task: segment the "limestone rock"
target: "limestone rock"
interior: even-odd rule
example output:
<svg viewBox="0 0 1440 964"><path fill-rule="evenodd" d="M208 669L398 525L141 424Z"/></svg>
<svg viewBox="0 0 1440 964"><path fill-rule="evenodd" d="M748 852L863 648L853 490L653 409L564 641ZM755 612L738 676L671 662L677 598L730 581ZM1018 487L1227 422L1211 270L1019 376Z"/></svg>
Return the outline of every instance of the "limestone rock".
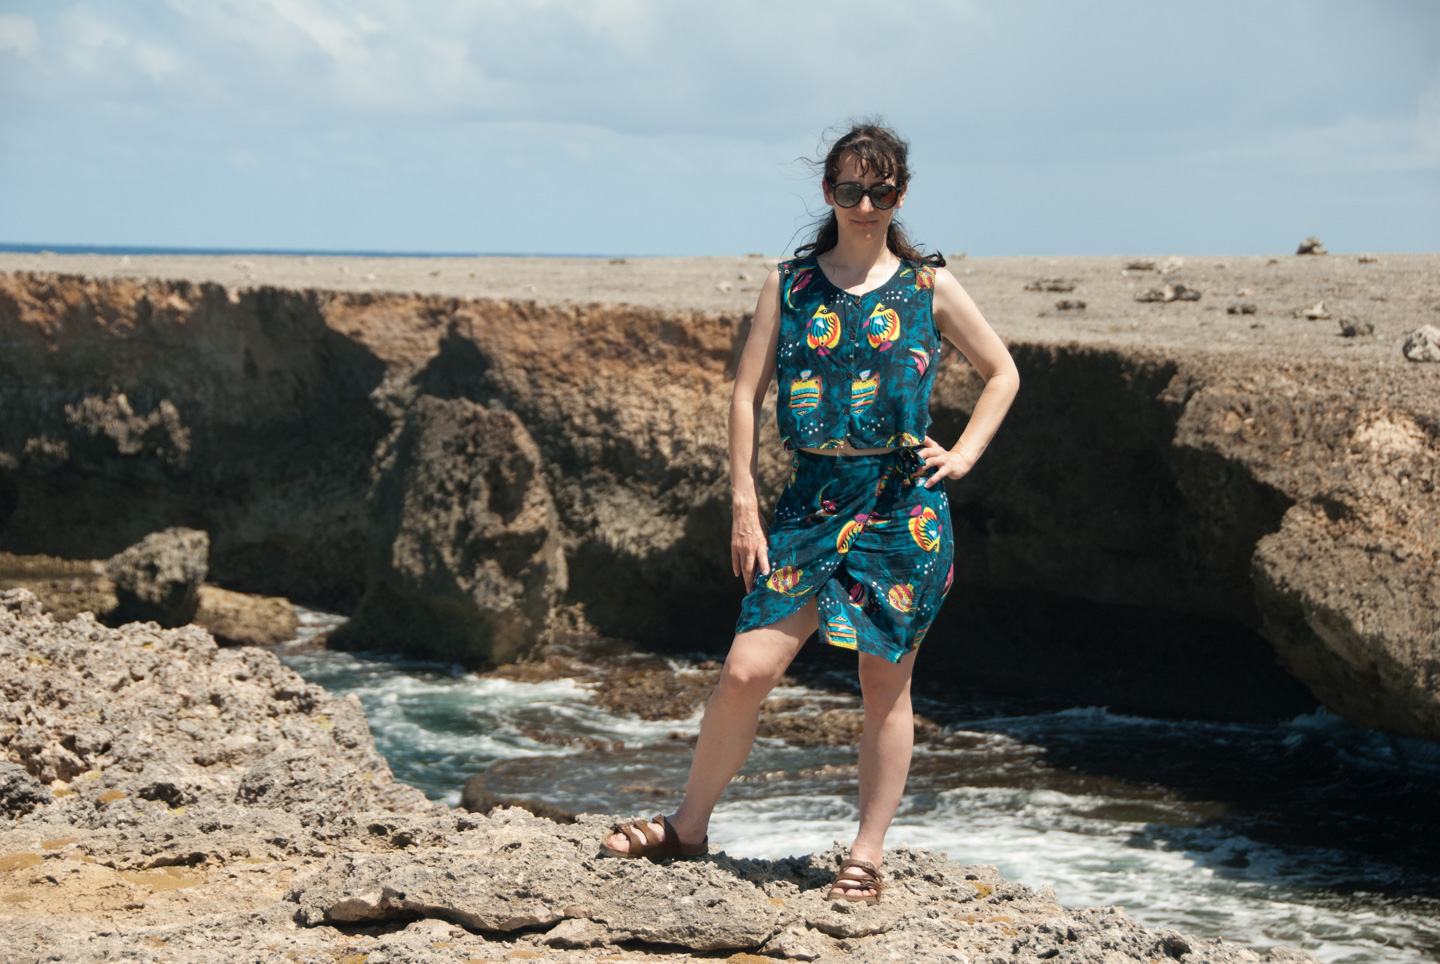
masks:
<svg viewBox="0 0 1440 964"><path fill-rule="evenodd" d="M1024 287L1026 291L1049 292L1069 292L1075 290L1076 282L1063 278L1040 278L1027 283Z"/></svg>
<svg viewBox="0 0 1440 964"><path fill-rule="evenodd" d="M1226 310L1229 315L1252 315L1256 314L1258 310L1258 306L1253 303L1247 302L1243 302L1229 305Z"/></svg>
<svg viewBox="0 0 1440 964"><path fill-rule="evenodd" d="M563 826L512 808L482 816L431 804L414 789L394 784L375 749L357 702L302 682L265 649L222 649L196 627L162 631L139 623L112 630L85 616L57 624L25 590L0 593L0 674L8 702L0 702L0 756L25 765L0 765L0 787L20 786L35 805L17 820L0 820L4 907L0 931L5 960L97 962L141 957L186 962L397 961L528 959L602 958L639 951L657 962L680 964L691 955L746 949L803 960L978 961L998 945L1016 960L1047 960L1094 945L1114 964L1140 964L1181 953L1190 964L1231 964L1256 960L1234 944L1142 927L1115 908L1064 911L1052 892L1002 880L994 867L953 865L943 853L903 847L886 852L887 891L880 905L858 905L824 898L843 845L820 855L748 861L717 852L695 860L650 861L599 858L596 848L612 818L587 814ZM35 794L32 773L59 782L51 800ZM1309 964L1308 955L1275 953L1273 959Z"/></svg>
<svg viewBox="0 0 1440 964"><path fill-rule="evenodd" d="M1056 302L1055 308L1062 311L1075 310L1082 310L1086 308L1086 302L1078 299L1063 299Z"/></svg>
<svg viewBox="0 0 1440 964"><path fill-rule="evenodd" d="M489 408L464 398L444 399L422 394L410 408L375 490L367 593L352 620L330 638L332 647L361 648L378 639L387 649L460 662L471 667L511 662L532 652L540 645L549 613L567 587L567 569L555 507L545 480L540 452L513 411Z"/></svg>
<svg viewBox="0 0 1440 964"><path fill-rule="evenodd" d="M326 822L352 812L390 808L423 812L434 808L417 790L394 782L384 758L377 752L358 700L337 698L282 665L272 652L255 648L219 649L211 637L194 626L162 631L140 623L109 629L85 614L60 624L41 612L32 594L20 589L0 598L0 677L6 680L5 698L0 700L0 758L12 761L56 792L51 809L105 822L133 807L215 805L287 806L307 821Z"/></svg>
<svg viewBox="0 0 1440 964"><path fill-rule="evenodd" d="M1309 236L1302 241L1297 249L1297 255L1325 255L1327 252L1323 244L1320 239L1314 236Z"/></svg>
<svg viewBox="0 0 1440 964"><path fill-rule="evenodd" d="M1411 332L1407 337L1402 349L1404 355L1408 360L1418 362L1433 362L1440 361L1440 328L1430 325L1424 325Z"/></svg>
<svg viewBox="0 0 1440 964"><path fill-rule="evenodd" d="M1188 287L1182 284L1167 284L1162 287L1149 289L1136 293L1133 298L1139 302L1154 302L1167 303L1175 301L1196 301L1201 298L1202 294L1199 290Z"/></svg>
<svg viewBox="0 0 1440 964"><path fill-rule="evenodd" d="M193 619L199 603L199 589L208 571L209 537L204 531L173 527L150 535L106 561L106 572L114 584L118 605L111 618L118 623L152 621L168 628L184 625Z"/></svg>
<svg viewBox="0 0 1440 964"><path fill-rule="evenodd" d="M209 585L201 585L199 592L199 600L194 622L205 629L222 645L270 646L295 639L298 624L295 608L288 600L232 591Z"/></svg>
<svg viewBox="0 0 1440 964"><path fill-rule="evenodd" d="M15 763L0 761L0 814L11 818L22 816L43 805L50 803L53 799L50 790L22 767Z"/></svg>
<svg viewBox="0 0 1440 964"><path fill-rule="evenodd" d="M1374 324L1367 320L1350 315L1339 318L1340 334L1345 337L1355 337L1372 335L1374 331Z"/></svg>

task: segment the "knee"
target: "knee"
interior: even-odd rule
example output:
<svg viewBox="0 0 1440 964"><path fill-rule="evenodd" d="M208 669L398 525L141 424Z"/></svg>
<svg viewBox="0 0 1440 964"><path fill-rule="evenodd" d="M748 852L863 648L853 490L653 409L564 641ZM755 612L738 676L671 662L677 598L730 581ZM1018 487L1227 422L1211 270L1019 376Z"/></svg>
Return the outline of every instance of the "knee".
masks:
<svg viewBox="0 0 1440 964"><path fill-rule="evenodd" d="M909 707L910 681L908 674L899 673L893 665L878 666L874 663L866 662L861 664L859 673L864 705L867 712L889 713L892 709Z"/></svg>
<svg viewBox="0 0 1440 964"><path fill-rule="evenodd" d="M777 676L770 668L758 666L744 661L727 660L722 671L716 690L716 695L726 699L739 699L759 703L763 701L778 680Z"/></svg>

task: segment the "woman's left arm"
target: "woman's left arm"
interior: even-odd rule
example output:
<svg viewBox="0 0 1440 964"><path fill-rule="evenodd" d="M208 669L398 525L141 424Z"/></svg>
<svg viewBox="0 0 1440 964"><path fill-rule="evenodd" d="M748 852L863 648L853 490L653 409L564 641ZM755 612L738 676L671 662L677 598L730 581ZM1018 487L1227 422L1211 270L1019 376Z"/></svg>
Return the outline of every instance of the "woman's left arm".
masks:
<svg viewBox="0 0 1440 964"><path fill-rule="evenodd" d="M918 453L932 470L924 484L931 488L943 478L959 478L968 473L988 445L1004 418L1019 388L1019 374L1008 349L987 322L971 298L951 272L942 268L936 270L933 309L937 329L963 353L986 383L959 440L948 450L928 435Z"/></svg>

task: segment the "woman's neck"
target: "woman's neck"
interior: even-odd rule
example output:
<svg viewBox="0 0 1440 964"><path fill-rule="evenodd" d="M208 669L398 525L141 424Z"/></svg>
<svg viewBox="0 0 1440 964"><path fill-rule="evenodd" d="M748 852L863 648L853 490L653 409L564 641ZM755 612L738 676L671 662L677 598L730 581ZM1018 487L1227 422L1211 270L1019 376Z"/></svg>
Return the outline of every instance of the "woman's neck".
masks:
<svg viewBox="0 0 1440 964"><path fill-rule="evenodd" d="M883 234L875 238L849 238L842 234L833 248L819 256L833 274L856 275L863 277L878 268L882 271L892 271L901 260L890 252Z"/></svg>
<svg viewBox="0 0 1440 964"><path fill-rule="evenodd" d="M832 281L844 289L862 284L874 274L881 274L887 277L894 271L900 260L887 248L885 236L881 235L878 239L860 238L847 238L842 234L835 247L817 256Z"/></svg>

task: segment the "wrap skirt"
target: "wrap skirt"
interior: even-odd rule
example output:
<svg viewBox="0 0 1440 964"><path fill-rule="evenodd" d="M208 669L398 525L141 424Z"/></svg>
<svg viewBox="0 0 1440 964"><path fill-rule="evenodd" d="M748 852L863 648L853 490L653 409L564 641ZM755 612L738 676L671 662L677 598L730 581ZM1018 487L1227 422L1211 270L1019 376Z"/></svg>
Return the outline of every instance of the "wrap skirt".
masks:
<svg viewBox="0 0 1440 964"><path fill-rule="evenodd" d="M774 521L767 535L769 576L757 573L752 590L744 597L736 633L772 624L799 610L813 596L817 599L820 638L828 644L880 656L895 662L920 645L953 581L953 547L948 503L943 484L925 488L926 467L913 446L873 455L827 456L795 451L790 480L777 502Z"/></svg>

